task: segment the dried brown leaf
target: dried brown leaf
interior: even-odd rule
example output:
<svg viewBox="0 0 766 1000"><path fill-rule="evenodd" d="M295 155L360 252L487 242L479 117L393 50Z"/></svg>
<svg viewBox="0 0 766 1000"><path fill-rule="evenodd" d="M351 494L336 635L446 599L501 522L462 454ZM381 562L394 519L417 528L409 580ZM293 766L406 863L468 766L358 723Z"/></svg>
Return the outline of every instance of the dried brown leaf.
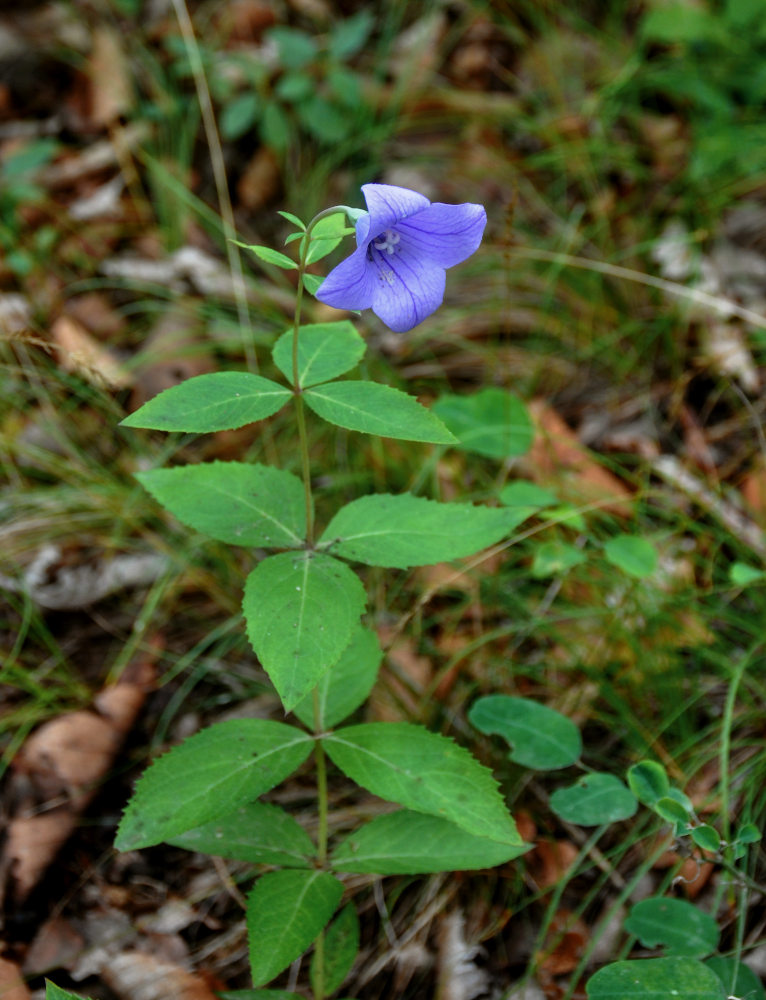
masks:
<svg viewBox="0 0 766 1000"><path fill-rule="evenodd" d="M102 972L103 980L123 1000L217 1000L216 995L199 975L191 973L176 964L162 961L155 956L136 951L126 951L112 959Z"/></svg>
<svg viewBox="0 0 766 1000"><path fill-rule="evenodd" d="M91 88L90 113L91 120L96 127L107 127L129 111L133 104L133 88L130 69L120 34L113 28L101 22L93 29L92 46L88 67Z"/></svg>
<svg viewBox="0 0 766 1000"><path fill-rule="evenodd" d="M31 994L25 983L18 966L6 959L0 957L0 997L4 1000L31 1000Z"/></svg>
<svg viewBox="0 0 766 1000"><path fill-rule="evenodd" d="M554 409L541 399L536 399L528 406L537 427L532 447L524 460L525 467L537 482L556 488L561 499L574 503L597 503L604 509L620 517L630 517L632 513L629 490L625 484L597 462L591 453L581 445L576 435Z"/></svg>
<svg viewBox="0 0 766 1000"><path fill-rule="evenodd" d="M19 902L25 899L37 883L58 851L68 838L76 826L76 814L67 806L36 815L14 817L8 824L4 849L5 856L9 863L14 899Z"/></svg>
<svg viewBox="0 0 766 1000"><path fill-rule="evenodd" d="M59 352L60 361L64 369L77 374L99 387L116 388L125 388L133 382L131 376L109 349L98 343L79 322L70 316L62 315L52 325L51 334Z"/></svg>

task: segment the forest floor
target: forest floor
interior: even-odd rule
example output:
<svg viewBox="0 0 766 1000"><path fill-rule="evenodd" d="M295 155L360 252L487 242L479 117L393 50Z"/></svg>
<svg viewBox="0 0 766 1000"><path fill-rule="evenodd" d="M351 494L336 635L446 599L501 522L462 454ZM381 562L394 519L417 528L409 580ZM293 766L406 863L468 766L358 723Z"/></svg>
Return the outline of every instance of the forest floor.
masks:
<svg viewBox="0 0 766 1000"><path fill-rule="evenodd" d="M367 375L408 391L425 403L494 386L513 393L535 428L531 446L504 458L312 428L312 462L318 484L349 500L374 488L490 503L510 481L530 481L554 499L509 546L466 564L369 575L370 616L387 656L363 718L419 722L458 739L494 771L531 852L495 870L419 877L348 877L346 890L361 914L361 949L341 995L376 998L583 998L586 978L606 961L661 953L623 929L629 907L649 895L672 894L713 915L721 933L716 953L745 959L757 999L766 970L763 855L756 844L746 857L747 887L732 890L723 867L699 848L682 848L648 810L594 832L551 813L550 796L579 775L526 770L467 720L472 703L490 692L535 699L572 719L583 734L585 766L619 776L645 757L659 761L705 823L720 831L766 820L766 387L766 37L761 3L358 2L354 0L229 0L190 7L221 142L220 154L205 127L177 5L160 0L55 1L0 6L0 873L0 995L11 1000L41 997L44 977L97 1000L204 1000L249 986L243 895L252 867L164 846L120 854L112 847L119 816L147 760L211 722L240 717L282 718L280 705L244 634L239 602L253 553L207 539L164 514L134 480L135 471L174 461L256 459L296 470L298 458L286 419L208 435L165 435L117 427L121 419L159 391L197 374L245 366L250 350L268 375L271 345L291 321L291 275L230 254L228 212L241 241L281 248L290 230L278 210L308 218L330 204L362 205L360 185L372 181L407 186L436 201L483 203L489 220L481 250L449 274L445 305L407 335L395 335L367 311L356 322L368 343ZM332 776L330 824L340 829L377 806ZM313 788L299 774L271 797L311 829ZM611 538L639 538L650 563L631 567L608 548ZM335 319L337 312L310 300L307 321ZM296 966L278 985L301 992L306 977Z"/></svg>

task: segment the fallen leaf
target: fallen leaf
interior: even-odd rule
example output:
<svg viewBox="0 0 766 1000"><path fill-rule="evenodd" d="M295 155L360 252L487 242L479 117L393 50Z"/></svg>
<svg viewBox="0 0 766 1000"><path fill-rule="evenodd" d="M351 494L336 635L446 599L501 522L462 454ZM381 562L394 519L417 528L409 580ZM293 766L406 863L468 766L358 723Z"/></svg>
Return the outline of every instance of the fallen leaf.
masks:
<svg viewBox="0 0 766 1000"><path fill-rule="evenodd" d="M537 428L531 449L522 461L534 481L556 489L561 500L578 504L597 503L599 507L621 517L632 517L631 495L627 486L599 463L587 449L581 445L576 435L554 409L541 399L535 399L528 406Z"/></svg>
<svg viewBox="0 0 766 1000"><path fill-rule="evenodd" d="M237 192L241 203L247 210L254 211L261 208L275 198L281 187L281 168L274 152L268 146L261 146L247 164L237 184Z"/></svg>
<svg viewBox="0 0 766 1000"><path fill-rule="evenodd" d="M75 373L96 386L117 389L131 385L131 376L109 349L95 341L85 328L71 316L63 315L55 320L51 328L51 335L58 348L60 362L65 370Z"/></svg>
<svg viewBox="0 0 766 1000"><path fill-rule="evenodd" d="M536 960L541 976L553 977L569 973L576 968L589 937L589 931L583 919L563 907L555 913L548 928L546 939Z"/></svg>
<svg viewBox="0 0 766 1000"><path fill-rule="evenodd" d="M0 957L0 997L4 1000L30 1000L31 996L18 967L11 961Z"/></svg>
<svg viewBox="0 0 766 1000"><path fill-rule="evenodd" d="M115 29L103 23L94 25L92 36L92 45L87 70L90 80L90 119L96 127L108 127L132 108L134 100L131 70L126 54L121 34Z"/></svg>
<svg viewBox="0 0 766 1000"><path fill-rule="evenodd" d="M217 1000L217 996L208 986L200 975L191 973L176 964L162 961L154 956L137 951L126 951L112 959L103 969L102 976L107 985L123 1000Z"/></svg>
<svg viewBox="0 0 766 1000"><path fill-rule="evenodd" d="M533 852L528 856L530 872L535 882L542 890L557 884L570 871L579 852L577 846L568 840L562 839L556 840L545 838L537 841Z"/></svg>
<svg viewBox="0 0 766 1000"><path fill-rule="evenodd" d="M13 592L26 594L40 607L51 610L77 610L87 607L121 590L151 585L167 568L167 559L158 553L118 554L108 558L83 551L81 546L60 547L54 544L45 544L39 550L32 562L26 567L21 578L17 580L0 573L0 586Z"/></svg>
<svg viewBox="0 0 766 1000"><path fill-rule="evenodd" d="M67 806L41 814L28 816L17 816L10 820L7 826L4 854L9 861L9 871L12 884L14 901L21 902L27 897L42 876L59 849L75 829L77 817Z"/></svg>
<svg viewBox="0 0 766 1000"><path fill-rule="evenodd" d="M38 976L55 969L72 969L85 946L85 940L82 935L71 922L60 916L53 916L40 927L30 945L24 958L23 970L27 976ZM4 997L0 988L0 997Z"/></svg>
<svg viewBox="0 0 766 1000"><path fill-rule="evenodd" d="M419 704L422 693L431 681L433 673L431 659L417 654L414 641L408 637L396 641L387 652L379 677L368 702L371 717L380 721L406 721L420 716ZM387 629L379 629L380 643L385 647L388 634Z"/></svg>
<svg viewBox="0 0 766 1000"><path fill-rule="evenodd" d="M151 653L126 669L123 681L96 696L96 707L109 714L83 710L65 714L44 724L30 736L12 761L11 800L20 803L8 823L4 852L5 867L9 870L13 898L19 902L27 897L76 826L81 812L89 803L107 773L126 734L139 711L154 678L153 658L156 653Z"/></svg>

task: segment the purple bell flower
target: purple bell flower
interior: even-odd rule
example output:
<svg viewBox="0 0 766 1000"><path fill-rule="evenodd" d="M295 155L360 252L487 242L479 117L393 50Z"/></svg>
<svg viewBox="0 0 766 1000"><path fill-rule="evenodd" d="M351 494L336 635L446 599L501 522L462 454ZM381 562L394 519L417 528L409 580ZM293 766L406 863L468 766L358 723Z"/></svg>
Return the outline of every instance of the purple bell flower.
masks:
<svg viewBox="0 0 766 1000"><path fill-rule="evenodd" d="M395 332L407 332L441 306L445 292L446 269L464 261L479 248L486 222L484 206L468 203L457 205L430 203L425 196L402 187L379 184L366 184L361 187L369 210L356 223L357 250L332 270L317 291L316 298L335 308L353 310L371 308L380 319Z"/></svg>

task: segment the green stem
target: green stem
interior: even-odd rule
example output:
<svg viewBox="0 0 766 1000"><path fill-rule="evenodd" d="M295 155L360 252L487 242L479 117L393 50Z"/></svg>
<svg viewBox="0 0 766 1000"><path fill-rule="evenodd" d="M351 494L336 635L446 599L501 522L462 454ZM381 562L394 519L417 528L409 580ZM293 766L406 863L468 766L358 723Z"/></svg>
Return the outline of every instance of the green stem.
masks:
<svg viewBox="0 0 766 1000"><path fill-rule="evenodd" d="M302 388L299 379L299 332L304 289L304 276L307 266L311 230L320 219L345 210L345 206L336 206L321 212L311 220L300 243L300 254L293 331L292 358L292 380L298 428L306 512L306 541L308 549L313 546L314 525L309 450ZM317 864L320 869L326 869L328 841L328 792L326 759L319 735L323 730L318 691L315 687L312 694L314 721L317 786L318 823L317 846ZM321 931L315 942L315 973L313 986L314 1000L324 1000L325 995L324 972L324 931Z"/></svg>
<svg viewBox="0 0 766 1000"><path fill-rule="evenodd" d="M317 847L317 861L320 868L325 869L327 860L328 832L328 792L326 760L321 740L317 738L315 742L315 755L317 778L318 822ZM314 966L316 970L313 986L314 1000L324 1000L325 993L324 978L324 929L318 936L315 942L315 957ZM318 691L316 687L313 692L314 725L315 735L322 731Z"/></svg>
<svg viewBox="0 0 766 1000"><path fill-rule="evenodd" d="M295 403L305 500L306 518L306 543L308 548L312 548L314 532L313 501L311 485L310 460L303 396L303 390L299 382L299 334L304 288L304 277L308 263L307 259L311 243L310 236L313 227L323 218L339 212L346 212L346 206L334 206L320 212L309 222L303 238L300 242L300 251L298 271L298 280L293 328L292 359L292 372L293 396Z"/></svg>

